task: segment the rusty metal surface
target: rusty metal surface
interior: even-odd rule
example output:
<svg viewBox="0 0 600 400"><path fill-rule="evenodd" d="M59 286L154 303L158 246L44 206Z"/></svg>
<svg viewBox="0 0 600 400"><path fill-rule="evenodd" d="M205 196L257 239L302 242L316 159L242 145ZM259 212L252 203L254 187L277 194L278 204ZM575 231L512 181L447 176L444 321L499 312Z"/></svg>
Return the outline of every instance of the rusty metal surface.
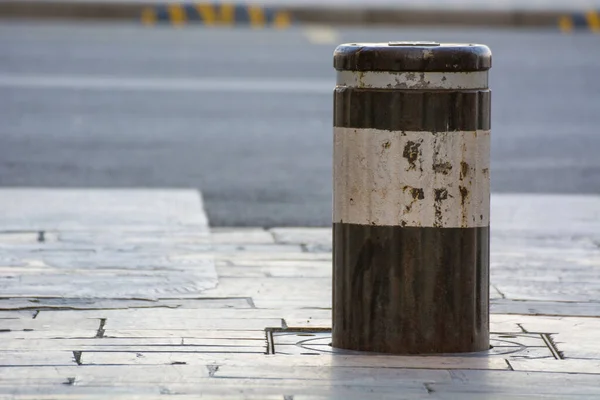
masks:
<svg viewBox="0 0 600 400"><path fill-rule="evenodd" d="M470 45L444 44L437 46L424 45L420 46L399 46L386 43L353 43L351 44L343 44L337 47L334 53L334 68L338 70L367 71L409 71L430 72L434 71L443 72L458 72L487 70L491 68L492 56L490 49L486 46L477 44Z"/></svg>
<svg viewBox="0 0 600 400"><path fill-rule="evenodd" d="M489 323L488 318L489 296L489 227L475 228L429 228L368 226L341 223L334 224L333 283L333 346L344 349L402 354L466 352L487 350L489 346Z"/></svg>
<svg viewBox="0 0 600 400"><path fill-rule="evenodd" d="M334 132L334 174L339 177L334 182L334 206L333 221L366 225L455 228L489 227L490 184L489 173L490 131L456 131L450 132L394 131L335 127Z"/></svg>
<svg viewBox="0 0 600 400"><path fill-rule="evenodd" d="M334 127L370 128L390 130L439 132L458 131L490 130L491 101L491 92L487 90L459 91L394 90L373 90L336 87L334 97Z"/></svg>
<svg viewBox="0 0 600 400"><path fill-rule="evenodd" d="M400 354L452 353L483 351L489 349L489 137L492 94L487 87L487 71L491 66L491 52L486 46L425 43L343 44L334 52L334 67L339 71L355 71L351 79L339 79L334 94L333 328L333 346L341 349ZM399 79L397 74L404 71L408 72ZM367 76L371 71L384 71Z"/></svg>

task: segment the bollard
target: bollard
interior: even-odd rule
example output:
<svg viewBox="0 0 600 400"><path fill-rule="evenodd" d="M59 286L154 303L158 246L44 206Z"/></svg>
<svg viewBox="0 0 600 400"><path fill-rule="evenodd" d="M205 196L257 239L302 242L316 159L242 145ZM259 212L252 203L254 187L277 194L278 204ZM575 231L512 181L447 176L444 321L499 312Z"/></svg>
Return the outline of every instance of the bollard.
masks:
<svg viewBox="0 0 600 400"><path fill-rule="evenodd" d="M490 94L487 71L491 68L491 51L484 45L441 44L430 42L391 42L339 45L334 54L334 67L338 72L334 96L333 303L332 346L336 348L383 353L408 354L475 352L489 349L489 322Z"/></svg>

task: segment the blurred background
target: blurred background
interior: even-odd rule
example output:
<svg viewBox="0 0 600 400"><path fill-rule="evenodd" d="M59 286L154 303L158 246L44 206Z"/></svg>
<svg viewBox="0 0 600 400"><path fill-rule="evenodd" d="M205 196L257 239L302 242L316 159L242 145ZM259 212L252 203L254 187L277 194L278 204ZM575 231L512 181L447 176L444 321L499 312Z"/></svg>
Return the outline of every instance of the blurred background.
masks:
<svg viewBox="0 0 600 400"><path fill-rule="evenodd" d="M328 1L273 0L260 4L145 2L134 0L0 1L0 186L87 187L189 187L201 190L212 226L327 226L331 223L332 169L332 93L336 78L331 55L339 43L378 41L425 41L483 43L492 49L494 60L491 72L492 104L492 192L600 194L600 6L600 1L566 0L511 1L451 0L404 1L342 0Z"/></svg>

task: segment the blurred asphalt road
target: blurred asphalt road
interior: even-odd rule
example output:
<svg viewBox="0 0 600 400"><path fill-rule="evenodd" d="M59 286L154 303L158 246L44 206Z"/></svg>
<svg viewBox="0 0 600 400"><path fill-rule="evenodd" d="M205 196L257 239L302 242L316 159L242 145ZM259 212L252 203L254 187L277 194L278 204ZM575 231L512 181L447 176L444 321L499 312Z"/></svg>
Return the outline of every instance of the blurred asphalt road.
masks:
<svg viewBox="0 0 600 400"><path fill-rule="evenodd" d="M332 90L335 82L331 55L337 43L359 41L422 40L478 42L490 45L494 55L491 83L493 90L492 191L502 192L600 193L600 78L600 42L594 34L566 35L553 31L437 30L433 29L341 30L294 28L286 31L187 27L183 29L160 27L149 29L133 25L48 25L2 22L0 26L0 186L97 187L194 187L202 190L212 225L329 225L331 216Z"/></svg>

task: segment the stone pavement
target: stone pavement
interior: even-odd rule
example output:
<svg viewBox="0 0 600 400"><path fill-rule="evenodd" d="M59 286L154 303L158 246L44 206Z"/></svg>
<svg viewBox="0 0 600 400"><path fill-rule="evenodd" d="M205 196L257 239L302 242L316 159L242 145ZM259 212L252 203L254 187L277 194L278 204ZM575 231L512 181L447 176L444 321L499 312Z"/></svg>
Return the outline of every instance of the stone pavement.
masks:
<svg viewBox="0 0 600 400"><path fill-rule="evenodd" d="M491 329L493 349L482 353L440 356L391 356L340 351L329 347L331 322L331 236L328 228L209 228L199 194L191 190L90 190L0 189L0 399L89 399L93 398L136 399L174 398L257 399L491 399L600 399L600 197L564 196L494 195L492 201Z"/></svg>

